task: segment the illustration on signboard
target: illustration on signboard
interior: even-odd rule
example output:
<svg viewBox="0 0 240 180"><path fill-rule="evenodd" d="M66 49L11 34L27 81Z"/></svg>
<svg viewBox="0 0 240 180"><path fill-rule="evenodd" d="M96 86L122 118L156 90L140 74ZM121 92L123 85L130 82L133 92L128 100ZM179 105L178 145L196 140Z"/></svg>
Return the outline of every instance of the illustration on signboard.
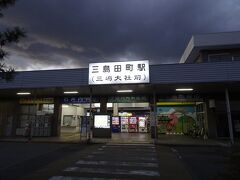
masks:
<svg viewBox="0 0 240 180"><path fill-rule="evenodd" d="M182 107L176 106L161 106L157 108L158 131L158 133L162 133L164 134L168 133L177 134L187 134L191 129L194 125L196 121L196 111L195 106L180 106Z"/></svg>

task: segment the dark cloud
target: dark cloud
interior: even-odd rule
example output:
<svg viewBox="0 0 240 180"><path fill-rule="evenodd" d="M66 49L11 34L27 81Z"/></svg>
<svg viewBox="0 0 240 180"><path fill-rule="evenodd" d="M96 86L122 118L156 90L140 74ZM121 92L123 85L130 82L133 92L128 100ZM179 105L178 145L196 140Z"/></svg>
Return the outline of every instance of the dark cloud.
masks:
<svg viewBox="0 0 240 180"><path fill-rule="evenodd" d="M28 64L22 66L34 68L33 63L38 64L35 68L53 67L86 67L89 62L149 59L152 64L159 63L174 63L178 62L192 34L225 31L240 30L239 16L240 18L240 1L236 0L227 1L225 0L203 0L199 1L187 0L90 0L28 0L19 0L15 6L5 11L5 16L2 20L0 28L8 26L18 25L23 27L27 30L28 37L18 45L9 47L12 52L12 56L8 59L13 65L16 58L27 59Z"/></svg>

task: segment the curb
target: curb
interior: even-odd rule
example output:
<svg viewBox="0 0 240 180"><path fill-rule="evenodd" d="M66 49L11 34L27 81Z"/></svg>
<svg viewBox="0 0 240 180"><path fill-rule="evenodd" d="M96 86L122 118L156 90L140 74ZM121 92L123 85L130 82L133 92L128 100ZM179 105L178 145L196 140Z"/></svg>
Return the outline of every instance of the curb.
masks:
<svg viewBox="0 0 240 180"><path fill-rule="evenodd" d="M10 142L15 143L33 143L31 144L37 143L35 144L40 143L47 143L52 144L50 143L57 144L91 144L91 141L90 143L85 141L78 142L76 141L46 141L42 140L44 141L40 140L39 141L35 140L31 141L25 140L0 140L0 142L7 142L12 143Z"/></svg>
<svg viewBox="0 0 240 180"><path fill-rule="evenodd" d="M233 147L231 144L225 144L221 143L217 144L198 144L182 143L183 144L177 143L155 143L155 145L170 146L177 146L192 147L230 147L228 148Z"/></svg>

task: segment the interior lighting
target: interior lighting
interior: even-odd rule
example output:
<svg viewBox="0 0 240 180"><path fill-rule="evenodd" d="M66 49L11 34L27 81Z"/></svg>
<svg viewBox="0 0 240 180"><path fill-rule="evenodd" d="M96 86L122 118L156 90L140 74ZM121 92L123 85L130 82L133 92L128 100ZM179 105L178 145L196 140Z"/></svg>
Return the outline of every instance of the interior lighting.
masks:
<svg viewBox="0 0 240 180"><path fill-rule="evenodd" d="M77 94L79 92L77 91L65 91L64 94Z"/></svg>
<svg viewBox="0 0 240 180"><path fill-rule="evenodd" d="M177 88L176 91L193 91L193 88Z"/></svg>
<svg viewBox="0 0 240 180"><path fill-rule="evenodd" d="M30 95L32 93L28 92L18 92L17 95Z"/></svg>
<svg viewBox="0 0 240 180"><path fill-rule="evenodd" d="M117 90L118 93L129 93L133 92L133 90Z"/></svg>

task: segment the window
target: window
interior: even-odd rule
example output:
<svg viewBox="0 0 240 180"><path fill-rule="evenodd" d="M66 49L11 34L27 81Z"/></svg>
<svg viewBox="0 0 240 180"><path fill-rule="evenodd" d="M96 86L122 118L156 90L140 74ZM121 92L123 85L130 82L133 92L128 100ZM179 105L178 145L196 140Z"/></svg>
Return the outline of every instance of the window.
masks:
<svg viewBox="0 0 240 180"><path fill-rule="evenodd" d="M53 114L54 112L54 104L43 104L42 109L43 112L45 112L45 114Z"/></svg>
<svg viewBox="0 0 240 180"><path fill-rule="evenodd" d="M20 122L19 127L25 127L28 122L29 124L29 121L33 121L31 120L35 119L35 115L37 110L37 106L35 105L22 105L20 111Z"/></svg>
<svg viewBox="0 0 240 180"><path fill-rule="evenodd" d="M217 62L228 61L232 61L232 55L228 53L224 53L220 54L209 54L208 57L208 61L211 62Z"/></svg>
<svg viewBox="0 0 240 180"><path fill-rule="evenodd" d="M36 105L21 105L20 112L20 121L18 126L21 127L25 127L27 123L32 122L35 120L37 114L39 113L36 113L40 111L45 115L52 115L54 112L54 104L40 104L39 107L35 104Z"/></svg>

